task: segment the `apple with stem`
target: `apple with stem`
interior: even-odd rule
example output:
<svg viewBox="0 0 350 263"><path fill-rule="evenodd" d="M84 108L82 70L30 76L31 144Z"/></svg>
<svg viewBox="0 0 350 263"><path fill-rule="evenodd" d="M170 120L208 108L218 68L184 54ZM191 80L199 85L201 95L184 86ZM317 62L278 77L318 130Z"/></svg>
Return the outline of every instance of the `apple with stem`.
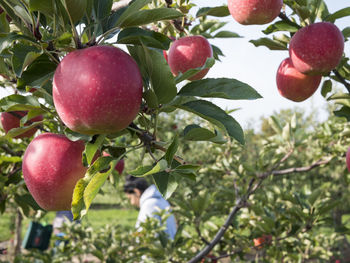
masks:
<svg viewBox="0 0 350 263"><path fill-rule="evenodd" d="M229 11L233 18L239 23L243 25L259 25L266 24L271 22L280 14L283 3L283 0L263 0L265 1L257 0L228 0L228 5Z"/></svg>
<svg viewBox="0 0 350 263"><path fill-rule="evenodd" d="M184 73L191 69L198 68L204 66L207 59L213 57L213 53L212 48L210 44L207 39L202 36L196 35L198 36L190 36L184 37L174 41L171 45L167 55L168 63L172 72L176 77L180 73ZM203 78L207 73L210 69L204 69L199 72L193 76L188 79L190 80L198 80Z"/></svg>
<svg viewBox="0 0 350 263"><path fill-rule="evenodd" d="M42 133L31 141L26 150L23 157L22 166L23 177L29 191L39 206L45 210L50 211L70 210L74 188L77 181L85 175L87 168L83 166L82 159L82 154L85 147L83 141L79 141L73 142L63 135L50 133Z"/></svg>
<svg viewBox="0 0 350 263"><path fill-rule="evenodd" d="M132 122L139 112L141 103L143 84L142 77L138 66L131 56L122 50L112 46L95 46L77 50L68 54L60 63L55 72L53 82L53 97L56 110L65 125L75 132L89 135L115 133L125 128Z"/></svg>
<svg viewBox="0 0 350 263"><path fill-rule="evenodd" d="M301 29L294 34L290 42L289 50L290 58L292 59L294 67L303 74L318 75L326 74L330 71L337 67L341 60L344 49L344 38L342 32L333 24L329 22L320 22L318 23L312 24Z"/></svg>
<svg viewBox="0 0 350 263"><path fill-rule="evenodd" d="M288 99L296 102L300 102L305 100L311 96L317 89L321 81L322 76L305 75L305 74L299 72L294 66L290 58L285 58L287 59L283 60L278 69L276 78L277 86L279 93L284 97Z"/></svg>

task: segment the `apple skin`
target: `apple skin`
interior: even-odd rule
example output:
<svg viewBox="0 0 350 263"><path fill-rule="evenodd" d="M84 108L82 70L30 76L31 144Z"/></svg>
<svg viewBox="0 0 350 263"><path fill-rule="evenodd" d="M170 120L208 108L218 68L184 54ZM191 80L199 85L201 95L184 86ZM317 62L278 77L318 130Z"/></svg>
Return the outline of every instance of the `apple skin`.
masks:
<svg viewBox="0 0 350 263"><path fill-rule="evenodd" d="M26 115L29 111L15 111L13 112L5 112L1 113L1 122L2 126L5 131L5 133L8 133L11 129L20 127L20 118L16 116L12 115L15 114L22 117ZM33 136L37 130L37 128L33 128L21 134L13 138L19 139L17 138L28 138ZM33 118L29 121L25 123L25 127L26 126L30 125L30 123L40 121L42 121L44 116L40 115Z"/></svg>
<svg viewBox="0 0 350 263"><path fill-rule="evenodd" d="M265 1L257 0L228 0L228 5L229 11L233 18L239 23L243 25L259 25L266 24L273 21L279 14L281 10L283 4L283 0L263 0Z"/></svg>
<svg viewBox="0 0 350 263"><path fill-rule="evenodd" d="M115 167L115 170L121 175L124 169L125 165L124 159L122 159L119 161L118 162ZM109 156L111 155L106 152L102 152L104 153L101 155L105 156Z"/></svg>
<svg viewBox="0 0 350 263"><path fill-rule="evenodd" d="M184 37L174 41L171 45L168 54L168 63L173 74L176 76L180 73L178 72L184 73L190 69L201 67L205 64L207 58L213 57L213 53L212 48L210 44L207 39L202 36L197 36L190 36ZM188 79L191 80L198 80L203 78L207 73L210 69L205 69Z"/></svg>
<svg viewBox="0 0 350 263"><path fill-rule="evenodd" d="M48 211L71 210L71 205L73 192L75 185L80 178L83 178L87 170L82 163L82 153L84 150L84 145L83 141L71 141L63 135L50 133L43 133L32 140L25 151L22 163L22 169L24 180L30 193L41 208Z"/></svg>
<svg viewBox="0 0 350 263"><path fill-rule="evenodd" d="M350 172L350 147L349 147L346 154L346 162L348 171Z"/></svg>
<svg viewBox="0 0 350 263"><path fill-rule="evenodd" d="M263 247L263 245L270 244L272 240L272 236L270 235L263 235L263 236L253 239L254 245L254 247L259 249Z"/></svg>
<svg viewBox="0 0 350 263"><path fill-rule="evenodd" d="M305 75L301 73L294 67L292 62L290 58L286 58L280 65L277 71L276 80L279 93L284 97L288 99L296 102L300 102L305 100L311 96L317 89L321 81L322 76Z"/></svg>
<svg viewBox="0 0 350 263"><path fill-rule="evenodd" d="M329 22L319 22L308 26L301 29L295 33L290 42L289 51L290 58L291 58L296 69L302 73L313 75L320 75L325 74L337 67L342 57L344 49L344 37L340 30L333 24Z"/></svg>
<svg viewBox="0 0 350 263"><path fill-rule="evenodd" d="M87 48L74 51L68 54L60 63L55 71L53 83L53 96L55 107L64 124L74 131L87 135L114 133L126 128L133 121L140 109L143 85L142 77L138 66L131 56L119 49L111 46L94 46Z"/></svg>

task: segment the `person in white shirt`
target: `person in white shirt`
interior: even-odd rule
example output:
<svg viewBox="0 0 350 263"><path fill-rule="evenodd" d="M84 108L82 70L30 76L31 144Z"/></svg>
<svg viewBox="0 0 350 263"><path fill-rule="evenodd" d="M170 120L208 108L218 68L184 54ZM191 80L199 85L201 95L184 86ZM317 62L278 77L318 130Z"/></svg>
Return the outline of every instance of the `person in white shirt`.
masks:
<svg viewBox="0 0 350 263"><path fill-rule="evenodd" d="M135 227L138 229L141 223L145 221L148 217L153 217L161 220L160 216L154 214L161 210L170 209L170 204L163 198L161 194L158 190L155 185L149 185L147 181L143 178L128 175L124 187L124 191L129 199L131 204L135 206L140 208L140 209ZM168 235L170 239L174 239L176 232L176 226L175 217L171 214L166 221L166 229L165 231Z"/></svg>

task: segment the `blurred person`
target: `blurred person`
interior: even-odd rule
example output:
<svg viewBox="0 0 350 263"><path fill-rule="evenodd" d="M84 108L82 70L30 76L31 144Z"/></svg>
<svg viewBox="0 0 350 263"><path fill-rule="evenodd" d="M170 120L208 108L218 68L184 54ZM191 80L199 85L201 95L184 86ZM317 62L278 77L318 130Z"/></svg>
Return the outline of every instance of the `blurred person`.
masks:
<svg viewBox="0 0 350 263"><path fill-rule="evenodd" d="M144 178L136 177L130 175L126 177L126 181L124 185L124 191L131 204L139 208L139 212L135 227L136 229L140 228L140 224L146 221L147 218L152 217L161 220L160 216L154 214L161 210L170 209L170 204L162 196L154 184L150 185L148 183ZM174 239L176 232L176 226L175 217L171 214L166 221L166 227L165 232L169 237L170 239Z"/></svg>

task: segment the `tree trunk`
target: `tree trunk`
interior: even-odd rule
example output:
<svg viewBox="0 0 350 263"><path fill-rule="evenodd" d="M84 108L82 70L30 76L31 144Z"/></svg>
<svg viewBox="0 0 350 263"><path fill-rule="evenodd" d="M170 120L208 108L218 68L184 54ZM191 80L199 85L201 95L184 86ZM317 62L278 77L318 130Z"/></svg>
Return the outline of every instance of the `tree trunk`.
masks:
<svg viewBox="0 0 350 263"><path fill-rule="evenodd" d="M21 245L22 239L21 235L22 227L22 223L23 217L19 209L17 209L16 216L15 225L15 229L14 246L14 257L15 257L21 253Z"/></svg>

